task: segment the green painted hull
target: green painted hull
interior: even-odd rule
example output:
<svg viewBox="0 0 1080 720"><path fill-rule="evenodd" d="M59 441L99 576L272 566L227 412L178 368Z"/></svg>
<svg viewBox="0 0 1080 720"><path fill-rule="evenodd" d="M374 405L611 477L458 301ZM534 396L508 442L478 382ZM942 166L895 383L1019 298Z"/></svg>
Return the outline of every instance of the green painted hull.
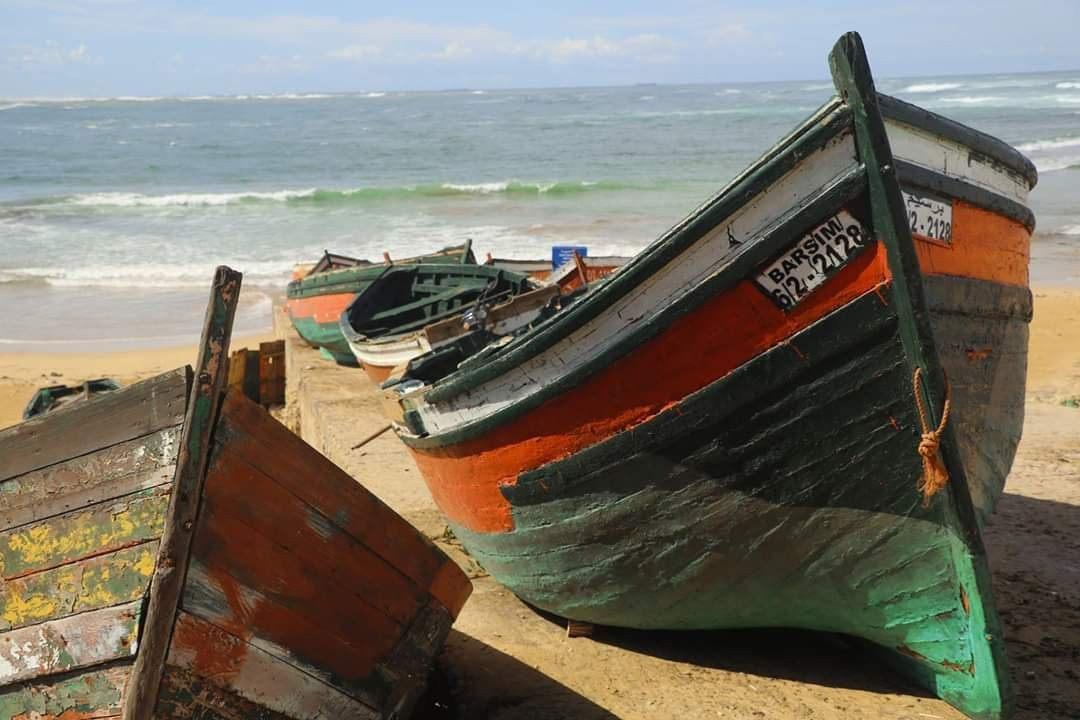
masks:
<svg viewBox="0 0 1080 720"><path fill-rule="evenodd" d="M357 366L358 364L341 330L340 322L328 323L320 323L309 317L293 317L292 321L297 333L309 344L323 351L339 364L350 366Z"/></svg>

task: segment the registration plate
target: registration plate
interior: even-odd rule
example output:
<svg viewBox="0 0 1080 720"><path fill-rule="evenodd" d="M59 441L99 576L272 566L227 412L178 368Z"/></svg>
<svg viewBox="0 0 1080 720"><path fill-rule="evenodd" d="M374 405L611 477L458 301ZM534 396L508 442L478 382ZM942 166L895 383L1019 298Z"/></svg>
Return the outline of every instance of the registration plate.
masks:
<svg viewBox="0 0 1080 720"><path fill-rule="evenodd" d="M933 198L904 191L903 196L911 232L924 238L946 244L951 244L952 232L952 206L950 202L938 200Z"/></svg>
<svg viewBox="0 0 1080 720"><path fill-rule="evenodd" d="M844 209L802 235L783 255L761 270L755 281L783 310L793 308L861 251L871 240L860 222Z"/></svg>

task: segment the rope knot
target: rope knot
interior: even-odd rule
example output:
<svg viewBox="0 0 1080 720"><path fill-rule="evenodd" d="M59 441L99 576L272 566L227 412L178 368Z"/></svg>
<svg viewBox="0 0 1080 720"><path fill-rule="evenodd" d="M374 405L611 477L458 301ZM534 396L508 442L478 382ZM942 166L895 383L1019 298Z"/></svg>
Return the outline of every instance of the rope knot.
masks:
<svg viewBox="0 0 1080 720"><path fill-rule="evenodd" d="M946 426L949 417L951 401L951 390L947 382L945 398L940 421L936 429L931 430L921 391L921 367L914 370L913 386L922 432L917 451L922 460L923 473L917 487L923 494L923 505L928 506L931 498L946 485L949 479L949 474L939 454L941 436Z"/></svg>

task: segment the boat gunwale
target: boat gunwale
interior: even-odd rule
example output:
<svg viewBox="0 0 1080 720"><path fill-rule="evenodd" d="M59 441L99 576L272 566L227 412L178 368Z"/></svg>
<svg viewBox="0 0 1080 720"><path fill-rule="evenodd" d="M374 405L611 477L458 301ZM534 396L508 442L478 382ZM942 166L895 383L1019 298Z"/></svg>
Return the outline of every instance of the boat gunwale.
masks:
<svg viewBox="0 0 1080 720"><path fill-rule="evenodd" d="M1038 184L1038 172L1032 161L1007 142L981 131L914 104L883 93L877 93L879 107L884 118L957 142L972 151L995 161L1025 180L1029 191Z"/></svg>
<svg viewBox="0 0 1080 720"><path fill-rule="evenodd" d="M839 98L833 98L778 142L755 162L613 274L586 302L578 303L539 326L517 345L506 348L500 355L476 367L461 370L433 384L425 393L426 403L435 404L473 389L546 350L597 316L700 239L709 231L795 167L811 153L822 148L852 126L850 114Z"/></svg>
<svg viewBox="0 0 1080 720"><path fill-rule="evenodd" d="M745 279L746 273L772 257L795 238L809 225L826 217L835 207L856 200L864 191L865 170L860 165L854 165L808 203L779 222L719 271L683 295L678 302L669 305L619 339L594 358L546 385L540 390L505 406L490 414L442 431L420 435L408 433L399 428L398 435L407 446L416 449L436 448L455 444L476 437L494 427L534 409L552 397L578 385L595 372L597 366L604 366L633 348L658 335L680 317L691 312L716 294L730 289Z"/></svg>
<svg viewBox="0 0 1080 720"><path fill-rule="evenodd" d="M663 245L681 252L687 233L707 216L712 217L727 195L737 195L740 185L759 179L768 166L808 134L822 128L814 123L834 112L844 113L846 107L838 97L834 97L786 137L779 141L757 161L624 266L597 292L609 299L606 303L596 298L553 317L535 330L531 337L472 368L467 367L433 383L424 393L425 403L436 404L474 389L541 353L603 311L619 295L643 281L642 273L651 274L670 259L657 250ZM1005 142L939 115L877 92L877 99L886 101L882 111L886 118L960 143L972 151L988 156L1020 175L1033 187L1038 176L1029 160ZM896 165L906 183L934 192L943 193L1019 222L1033 232L1035 224L1034 214L1028 207L1005 196L961 179L950 177L907 161L896 159ZM736 211L743 203L739 203L728 212Z"/></svg>

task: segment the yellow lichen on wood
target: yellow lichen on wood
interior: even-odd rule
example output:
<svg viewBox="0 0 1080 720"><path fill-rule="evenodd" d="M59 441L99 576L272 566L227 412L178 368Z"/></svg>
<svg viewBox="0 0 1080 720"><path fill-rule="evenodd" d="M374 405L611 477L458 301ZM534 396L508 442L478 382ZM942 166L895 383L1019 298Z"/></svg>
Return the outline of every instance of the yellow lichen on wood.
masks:
<svg viewBox="0 0 1080 720"><path fill-rule="evenodd" d="M91 555L161 537L168 497L156 490L101 504L89 509L70 513L27 526L0 533L0 576L6 579L62 565Z"/></svg>
<svg viewBox="0 0 1080 720"><path fill-rule="evenodd" d="M0 630L18 627L92 609L111 606L141 598L147 591L157 556L158 542L153 541L53 569L33 574L0 584Z"/></svg>

